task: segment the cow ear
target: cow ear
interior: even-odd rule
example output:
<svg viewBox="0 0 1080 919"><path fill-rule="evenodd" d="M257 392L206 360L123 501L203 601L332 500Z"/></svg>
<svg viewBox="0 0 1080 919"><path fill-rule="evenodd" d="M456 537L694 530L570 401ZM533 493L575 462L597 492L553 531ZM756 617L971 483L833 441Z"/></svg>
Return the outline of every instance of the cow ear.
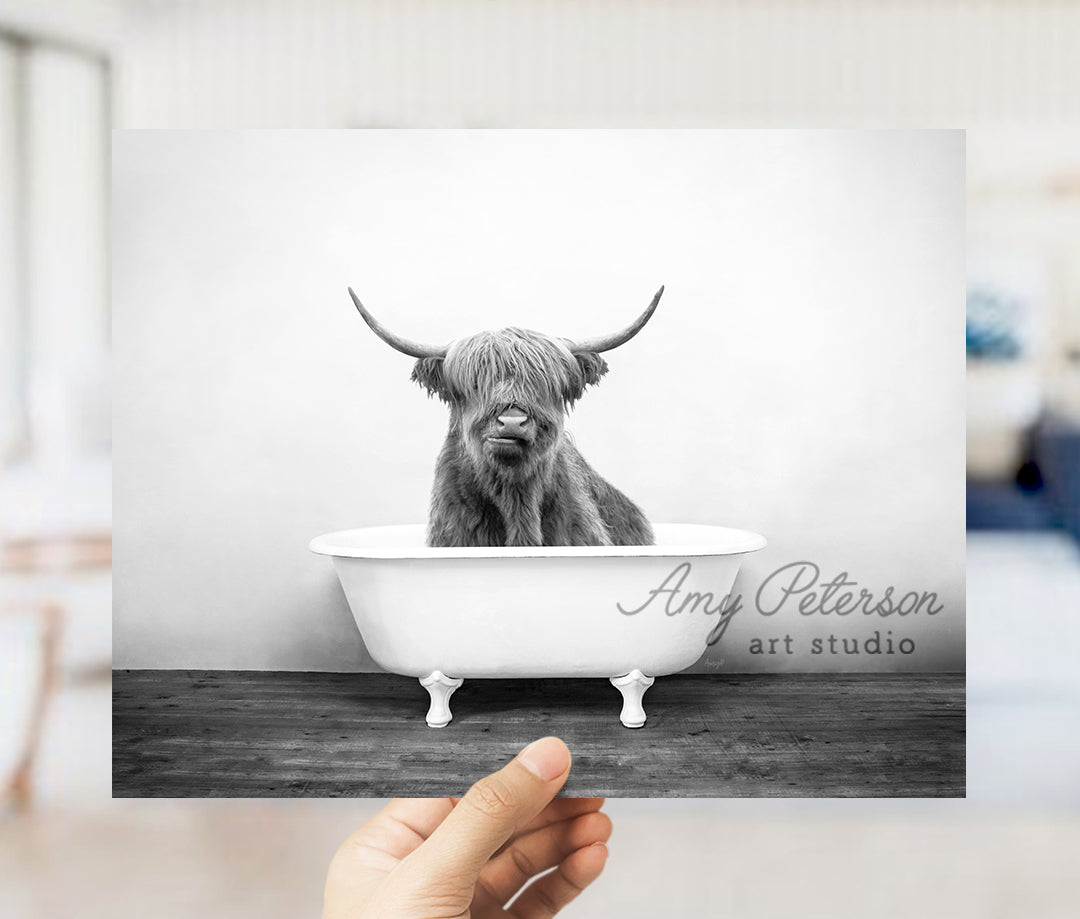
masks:
<svg viewBox="0 0 1080 919"><path fill-rule="evenodd" d="M444 401L449 401L449 395L447 389L445 376L443 371L444 359L435 357L427 357L417 360L410 378L427 391L429 396L436 395Z"/></svg>
<svg viewBox="0 0 1080 919"><path fill-rule="evenodd" d="M575 352L575 357L583 376L583 383L582 390L587 386L597 384L608 371L608 365L599 353L591 351Z"/></svg>

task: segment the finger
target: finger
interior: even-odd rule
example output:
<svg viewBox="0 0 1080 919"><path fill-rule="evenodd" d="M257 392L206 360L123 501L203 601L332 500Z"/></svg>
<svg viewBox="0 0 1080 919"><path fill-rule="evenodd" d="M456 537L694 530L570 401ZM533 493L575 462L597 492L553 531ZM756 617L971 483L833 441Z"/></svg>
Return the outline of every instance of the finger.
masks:
<svg viewBox="0 0 1080 919"><path fill-rule="evenodd" d="M508 840L504 847L512 842L516 836L523 835L545 826L584 814L600 810L606 802L606 798L555 798L540 814ZM452 803L455 807L461 798L451 798Z"/></svg>
<svg viewBox="0 0 1080 919"><path fill-rule="evenodd" d="M509 913L517 919L549 919L574 899L602 873L609 852L603 843L595 843L571 854L552 872L536 880L526 888L518 899L514 901Z"/></svg>
<svg viewBox="0 0 1080 919"><path fill-rule="evenodd" d="M331 868L335 871L354 872L366 869L384 873L390 871L404 858L417 848L453 808L450 799L395 799L346 839L335 854Z"/></svg>
<svg viewBox="0 0 1080 919"><path fill-rule="evenodd" d="M547 737L530 744L512 761L500 770L477 781L426 841L402 866L410 865L418 878L445 877L464 877L475 879L486 862L511 836L534 819L547 806L566 779L570 768L570 753L559 738Z"/></svg>
<svg viewBox="0 0 1080 919"><path fill-rule="evenodd" d="M545 827L520 837L492 860L481 870L477 889L483 891L492 904L502 906L527 883L537 875L563 862L569 855L594 843L605 842L610 838L612 827L611 821L605 814L594 812Z"/></svg>
<svg viewBox="0 0 1080 919"><path fill-rule="evenodd" d="M453 808L453 802L448 798L395 798L381 810L377 816L385 817L410 829L422 840L427 839L449 814Z"/></svg>
<svg viewBox="0 0 1080 919"><path fill-rule="evenodd" d="M349 837L345 844L358 848L380 850L397 860L403 859L424 842L453 809L451 799L408 799L400 798L393 800L383 808L369 821Z"/></svg>
<svg viewBox="0 0 1080 919"><path fill-rule="evenodd" d="M605 798L556 798L533 820L523 828L504 845L500 852L513 842L516 838L546 826L599 810L605 802Z"/></svg>

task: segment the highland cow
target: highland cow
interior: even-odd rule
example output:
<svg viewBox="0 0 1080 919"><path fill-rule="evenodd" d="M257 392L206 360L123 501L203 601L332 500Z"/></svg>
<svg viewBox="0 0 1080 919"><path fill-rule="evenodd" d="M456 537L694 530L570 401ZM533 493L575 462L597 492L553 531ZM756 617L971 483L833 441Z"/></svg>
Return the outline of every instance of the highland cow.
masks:
<svg viewBox="0 0 1080 919"><path fill-rule="evenodd" d="M639 507L591 468L564 429L565 416L589 385L597 384L609 368L601 355L631 340L650 319L664 290L662 286L644 312L633 324L616 334L577 343L518 328L482 332L440 347L417 344L387 331L364 307L350 287L349 292L356 307L372 331L393 348L417 359L410 379L449 405L450 421L447 437L437 460L427 535L430 546L551 546L652 545L652 527Z"/></svg>

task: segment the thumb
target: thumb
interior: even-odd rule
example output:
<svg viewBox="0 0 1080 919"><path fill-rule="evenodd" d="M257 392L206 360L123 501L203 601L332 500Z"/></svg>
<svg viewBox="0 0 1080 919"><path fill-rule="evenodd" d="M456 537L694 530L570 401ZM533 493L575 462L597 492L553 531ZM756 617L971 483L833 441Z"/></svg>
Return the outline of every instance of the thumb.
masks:
<svg viewBox="0 0 1080 919"><path fill-rule="evenodd" d="M547 806L565 782L570 769L571 757L567 746L559 738L547 737L530 743L504 768L476 782L426 841L407 859L420 880L455 879L471 885L487 861L509 838L528 824Z"/></svg>

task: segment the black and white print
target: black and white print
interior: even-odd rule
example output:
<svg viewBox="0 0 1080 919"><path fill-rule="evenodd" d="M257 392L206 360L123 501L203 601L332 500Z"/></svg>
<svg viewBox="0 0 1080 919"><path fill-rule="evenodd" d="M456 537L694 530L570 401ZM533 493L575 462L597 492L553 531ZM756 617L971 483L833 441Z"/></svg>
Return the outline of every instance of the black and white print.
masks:
<svg viewBox="0 0 1080 919"><path fill-rule="evenodd" d="M962 796L964 792L964 133L954 131L241 131L115 133L113 144L115 419L114 795L125 796L453 794L447 763L478 774L543 730L565 738L577 756L566 794L623 796Z"/></svg>

